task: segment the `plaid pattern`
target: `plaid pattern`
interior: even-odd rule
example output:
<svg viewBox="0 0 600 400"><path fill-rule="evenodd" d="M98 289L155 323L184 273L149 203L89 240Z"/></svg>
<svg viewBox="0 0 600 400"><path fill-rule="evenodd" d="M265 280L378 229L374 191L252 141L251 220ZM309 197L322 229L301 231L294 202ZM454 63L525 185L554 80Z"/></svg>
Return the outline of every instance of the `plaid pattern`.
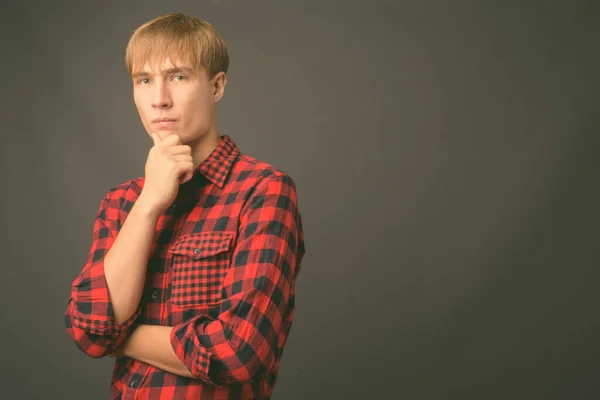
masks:
<svg viewBox="0 0 600 400"><path fill-rule="evenodd" d="M116 325L104 274L103 260L143 187L144 178L137 178L110 190L102 201L96 217L88 260L74 281L65 315L67 331L81 350L92 357L102 357L111 353L125 340L137 324L172 326L171 345L177 355L197 379L178 376L128 357L115 359L111 386L111 399L268 399L272 395L284 346L291 328L295 305L295 283L305 251L301 216L299 212L295 184L291 177L272 166L241 153L231 138L225 135L210 155L198 166L193 178L181 186L175 201L159 218L147 268L146 284L138 310L124 323Z"/></svg>
<svg viewBox="0 0 600 400"><path fill-rule="evenodd" d="M173 257L173 273L171 281L171 302L179 307L193 306L197 304L208 304L220 301L221 291L221 285L229 268L231 255L229 251L234 234L228 232L208 232L185 235L178 240L177 245L170 250Z"/></svg>

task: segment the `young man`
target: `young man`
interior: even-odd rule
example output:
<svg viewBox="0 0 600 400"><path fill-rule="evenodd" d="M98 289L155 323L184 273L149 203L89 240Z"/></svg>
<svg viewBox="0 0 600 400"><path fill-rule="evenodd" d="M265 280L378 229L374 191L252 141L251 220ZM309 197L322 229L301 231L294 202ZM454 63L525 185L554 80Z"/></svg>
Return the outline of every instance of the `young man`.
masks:
<svg viewBox="0 0 600 400"><path fill-rule="evenodd" d="M144 24L133 33L126 51L126 63L133 82L134 100L145 128L153 142L145 167L145 177L133 179L110 190L102 200L96 216L88 260L73 283L70 300L65 313L67 331L81 350L92 357L115 356L111 388L111 399L269 399L273 391L280 361L294 315L295 282L305 250L295 185L291 177L273 166L241 153L231 137L217 133L214 106L223 97L229 60L225 42L209 23L180 14L167 14Z"/></svg>

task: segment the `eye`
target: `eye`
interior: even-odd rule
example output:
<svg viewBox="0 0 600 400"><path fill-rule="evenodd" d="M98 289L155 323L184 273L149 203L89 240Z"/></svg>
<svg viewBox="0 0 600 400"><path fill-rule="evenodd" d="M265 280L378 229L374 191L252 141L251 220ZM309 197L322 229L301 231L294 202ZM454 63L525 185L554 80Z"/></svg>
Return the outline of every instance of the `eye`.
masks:
<svg viewBox="0 0 600 400"><path fill-rule="evenodd" d="M138 84L143 84L148 83L146 82L150 79L146 78L143 78L137 81Z"/></svg>
<svg viewBox="0 0 600 400"><path fill-rule="evenodd" d="M174 79L181 81L187 79L185 76L180 75L176 75L175 77L174 75ZM179 79L180 78L182 79Z"/></svg>

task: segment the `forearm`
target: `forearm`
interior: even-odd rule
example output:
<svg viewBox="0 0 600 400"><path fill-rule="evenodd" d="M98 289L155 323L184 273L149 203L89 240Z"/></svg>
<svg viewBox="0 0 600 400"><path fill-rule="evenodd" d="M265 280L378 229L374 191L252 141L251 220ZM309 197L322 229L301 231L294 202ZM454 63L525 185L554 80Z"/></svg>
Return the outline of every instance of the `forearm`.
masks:
<svg viewBox="0 0 600 400"><path fill-rule="evenodd" d="M126 356L154 366L170 373L189 378L195 378L173 351L170 341L170 333L173 327L150 325L139 325L133 332L123 347L122 354Z"/></svg>
<svg viewBox="0 0 600 400"><path fill-rule="evenodd" d="M116 323L121 323L131 316L139 305L145 281L146 271L149 255L149 251L155 232L159 214L154 208L149 206L140 196L132 208L119 233L111 249L106 255L104 262L104 271L115 317Z"/></svg>

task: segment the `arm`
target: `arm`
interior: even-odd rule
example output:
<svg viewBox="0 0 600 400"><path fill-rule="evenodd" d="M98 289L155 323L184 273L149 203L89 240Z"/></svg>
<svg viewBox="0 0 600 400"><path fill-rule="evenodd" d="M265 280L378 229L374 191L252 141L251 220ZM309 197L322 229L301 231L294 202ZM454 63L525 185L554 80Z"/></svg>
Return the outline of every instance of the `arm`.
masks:
<svg viewBox="0 0 600 400"><path fill-rule="evenodd" d="M151 365L176 375L194 379L196 378L187 368L174 352L170 343L170 333L173 327L154 325L138 325L124 343L118 350L114 356L126 356Z"/></svg>
<svg viewBox="0 0 600 400"><path fill-rule="evenodd" d="M92 357L101 357L110 353L122 343L140 312L139 304L145 280L146 266L148 261L150 245L154 235L158 214L145 204L140 197L131 210L118 235L114 231L112 222L117 216L118 210L109 208L109 197L105 196L97 213L94 225L92 243L87 261L79 275L72 284L71 296L65 313L67 332L84 352Z"/></svg>
<svg viewBox="0 0 600 400"><path fill-rule="evenodd" d="M123 348L124 354L178 375L199 379L211 385L248 382L260 377L278 361L277 346L284 316L292 295L298 265L304 252L301 223L294 184L290 177L282 177L262 184L244 208L240 217L239 238L232 259L232 265L223 285L227 296L221 303L221 311L217 320L204 315L200 315L174 327L157 327L139 326Z"/></svg>

